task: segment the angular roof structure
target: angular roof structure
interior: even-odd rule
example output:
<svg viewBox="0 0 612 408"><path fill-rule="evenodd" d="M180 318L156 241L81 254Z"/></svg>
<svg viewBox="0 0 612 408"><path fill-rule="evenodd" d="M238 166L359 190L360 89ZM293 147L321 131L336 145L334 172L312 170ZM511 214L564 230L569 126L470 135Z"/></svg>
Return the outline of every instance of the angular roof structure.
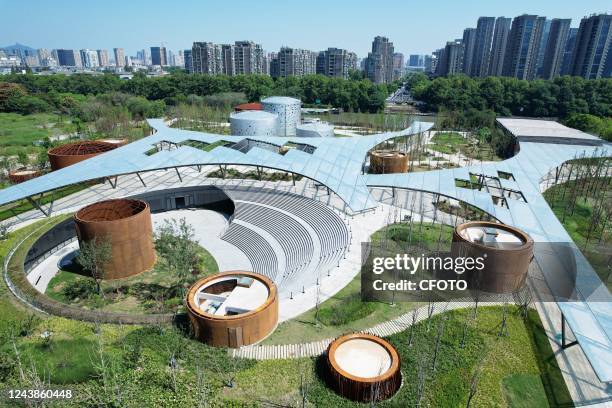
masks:
<svg viewBox="0 0 612 408"><path fill-rule="evenodd" d="M304 176L326 186L340 197L353 212L360 212L377 207L377 202L371 196L362 176L364 161L368 151L382 142L391 138L415 134L429 130L434 123L414 122L409 128L396 132L390 132L356 138L322 138L226 136L171 128L161 119L149 119L149 124L156 130L154 134L84 161L0 191L0 205L33 196L69 185L106 177L145 172L151 170L201 165L235 165L256 166L284 171ZM288 144L309 147L291 149L283 154L244 141L258 142L267 146L280 148ZM223 144L249 145L248 150L239 150L224 146Z"/></svg>
<svg viewBox="0 0 612 408"><path fill-rule="evenodd" d="M555 121L549 120L528 119L520 118L498 118L496 122L509 132L520 142L566 143L573 144L596 145L602 145L602 140L597 137L579 130L567 127Z"/></svg>

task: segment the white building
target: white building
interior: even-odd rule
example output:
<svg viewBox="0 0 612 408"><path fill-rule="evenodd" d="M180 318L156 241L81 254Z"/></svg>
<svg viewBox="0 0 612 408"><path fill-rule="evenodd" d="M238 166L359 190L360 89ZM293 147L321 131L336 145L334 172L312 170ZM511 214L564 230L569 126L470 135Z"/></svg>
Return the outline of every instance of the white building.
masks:
<svg viewBox="0 0 612 408"><path fill-rule="evenodd" d="M243 111L241 112L234 112L230 114L230 118L231 134L239 136L278 136L279 118L276 114L263 111Z"/></svg>
<svg viewBox="0 0 612 408"><path fill-rule="evenodd" d="M83 50L80 50L81 58L82 63L84 67L89 68L96 68L100 66L100 64L98 58L98 54L96 50L85 49L81 49Z"/></svg>
<svg viewBox="0 0 612 408"><path fill-rule="evenodd" d="M261 100L263 110L278 115L279 121L279 131L277 136L296 136L296 126L300 123L301 113L301 101L295 98L280 96L274 96Z"/></svg>

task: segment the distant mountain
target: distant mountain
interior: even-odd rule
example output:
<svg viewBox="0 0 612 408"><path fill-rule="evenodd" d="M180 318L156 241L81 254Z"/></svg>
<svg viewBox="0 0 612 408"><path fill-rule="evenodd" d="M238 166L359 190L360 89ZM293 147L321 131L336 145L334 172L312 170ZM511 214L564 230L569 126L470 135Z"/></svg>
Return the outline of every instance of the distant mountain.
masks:
<svg viewBox="0 0 612 408"><path fill-rule="evenodd" d="M0 47L0 49L1 49L10 54L13 54L25 51L32 51L32 52L36 51L36 49L22 44L16 43L16 44L4 47Z"/></svg>

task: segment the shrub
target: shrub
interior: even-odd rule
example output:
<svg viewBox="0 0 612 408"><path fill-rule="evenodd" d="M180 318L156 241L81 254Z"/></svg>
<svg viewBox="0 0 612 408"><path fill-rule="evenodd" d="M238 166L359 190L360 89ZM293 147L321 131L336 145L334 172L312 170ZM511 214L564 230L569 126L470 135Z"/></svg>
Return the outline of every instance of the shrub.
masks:
<svg viewBox="0 0 612 408"><path fill-rule="evenodd" d="M65 297L69 300L82 299L90 299L97 296L97 287L95 282L91 279L77 279L69 283L68 282L62 292Z"/></svg>

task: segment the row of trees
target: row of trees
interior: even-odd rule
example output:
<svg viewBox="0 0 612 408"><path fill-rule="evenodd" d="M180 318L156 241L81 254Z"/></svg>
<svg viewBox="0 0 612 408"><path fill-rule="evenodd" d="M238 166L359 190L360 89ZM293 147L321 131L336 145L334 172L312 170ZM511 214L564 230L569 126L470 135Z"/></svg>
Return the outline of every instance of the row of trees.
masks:
<svg viewBox="0 0 612 408"><path fill-rule="evenodd" d="M192 75L181 72L175 72L165 76L150 78L141 73L136 73L131 80L122 80L113 74L97 75L78 74L74 75L19 75L13 74L2 77L0 81L21 85L32 96L39 96L54 93L63 94L96 95L114 92L120 92L156 101L163 100L168 106L186 102L190 94L203 97L220 93L235 92L244 93L249 101L256 101L268 95L283 95L297 97L307 104L319 104L340 107L347 111L378 112L384 108L385 100L389 93L398 87L398 83L386 85L374 84L368 80L355 78L350 79L332 78L320 75L311 75L273 79L264 75L239 75L235 76L219 75L214 76L204 75Z"/></svg>
<svg viewBox="0 0 612 408"><path fill-rule="evenodd" d="M109 110L115 110L116 116L129 116L129 119L140 121L147 117L163 116L166 106L163 100L150 101L143 97L116 91L94 95L62 92L56 90L33 92L23 85L9 82L0 82L0 112L12 112L24 114L43 112L55 112L65 115L69 115L83 122L94 122Z"/></svg>
<svg viewBox="0 0 612 408"><path fill-rule="evenodd" d="M437 111L443 109L454 111L464 111L469 109L490 110L501 116L518 115L516 116L544 117L549 116L565 118L575 113L585 113L601 117L612 117L612 79L586 80L580 77L559 77L552 80L538 80L528 81L505 77L472 78L462 75L436 78L432 80L423 74L414 74L407 77L406 83L415 99L424 102L426 110Z"/></svg>

